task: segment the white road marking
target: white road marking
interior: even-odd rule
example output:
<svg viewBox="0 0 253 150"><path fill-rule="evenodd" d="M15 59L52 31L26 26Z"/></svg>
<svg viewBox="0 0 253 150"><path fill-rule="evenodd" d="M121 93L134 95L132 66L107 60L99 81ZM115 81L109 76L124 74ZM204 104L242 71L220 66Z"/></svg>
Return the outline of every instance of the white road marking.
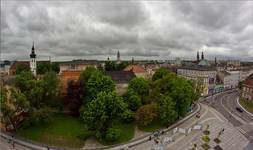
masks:
<svg viewBox="0 0 253 150"><path fill-rule="evenodd" d="M245 132L242 128L238 127L237 128L242 134L246 134L246 130Z"/></svg>
<svg viewBox="0 0 253 150"><path fill-rule="evenodd" d="M223 101L223 97L220 102L222 107L232 116L237 120L242 123L245 124L247 124L247 122L246 122L232 113L224 106Z"/></svg>
<svg viewBox="0 0 253 150"><path fill-rule="evenodd" d="M239 102L239 98L237 98L237 104L247 113L251 116L253 117L253 114L249 112L243 107L241 105Z"/></svg>

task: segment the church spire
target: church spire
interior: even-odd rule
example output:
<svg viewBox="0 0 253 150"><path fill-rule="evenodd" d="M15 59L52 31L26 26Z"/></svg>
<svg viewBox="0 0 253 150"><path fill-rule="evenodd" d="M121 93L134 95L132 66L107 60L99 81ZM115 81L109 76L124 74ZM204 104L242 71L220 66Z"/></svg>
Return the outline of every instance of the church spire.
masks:
<svg viewBox="0 0 253 150"><path fill-rule="evenodd" d="M34 41L32 47L31 51L30 58L36 58L35 50L34 43Z"/></svg>
<svg viewBox="0 0 253 150"><path fill-rule="evenodd" d="M204 54L202 50L201 60L202 59L203 61L204 58Z"/></svg>
<svg viewBox="0 0 253 150"><path fill-rule="evenodd" d="M120 63L120 53L118 49L117 56L117 63Z"/></svg>
<svg viewBox="0 0 253 150"><path fill-rule="evenodd" d="M199 51L197 51L197 62L199 62Z"/></svg>

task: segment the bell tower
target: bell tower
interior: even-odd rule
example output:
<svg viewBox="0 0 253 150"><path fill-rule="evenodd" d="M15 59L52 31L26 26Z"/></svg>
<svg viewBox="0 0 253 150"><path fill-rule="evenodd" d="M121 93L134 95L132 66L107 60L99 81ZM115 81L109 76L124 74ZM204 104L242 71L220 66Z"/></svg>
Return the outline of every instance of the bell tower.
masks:
<svg viewBox="0 0 253 150"><path fill-rule="evenodd" d="M35 53L34 42L31 50L30 59L30 69L33 75L36 76L36 54Z"/></svg>

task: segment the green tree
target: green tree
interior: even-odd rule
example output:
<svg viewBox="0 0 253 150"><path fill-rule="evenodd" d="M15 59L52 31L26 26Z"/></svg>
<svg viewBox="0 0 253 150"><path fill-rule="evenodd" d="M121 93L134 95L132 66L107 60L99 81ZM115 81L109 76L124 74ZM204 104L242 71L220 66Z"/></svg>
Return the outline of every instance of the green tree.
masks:
<svg viewBox="0 0 253 150"><path fill-rule="evenodd" d="M145 79L141 77L137 77L133 79L132 79L129 84L128 87L128 89L131 89L139 95L142 99L149 94L149 88L150 88L148 80Z"/></svg>
<svg viewBox="0 0 253 150"><path fill-rule="evenodd" d="M16 75L20 74L21 72L25 72L30 71L30 69L28 65L26 65L18 64L16 67Z"/></svg>
<svg viewBox="0 0 253 150"><path fill-rule="evenodd" d="M115 61L107 61L105 64L105 70L108 71L113 71L117 70L117 65Z"/></svg>
<svg viewBox="0 0 253 150"><path fill-rule="evenodd" d="M116 67L117 69L115 70L122 70L126 68L129 64L126 62L122 62L116 65L118 66Z"/></svg>
<svg viewBox="0 0 253 150"><path fill-rule="evenodd" d="M178 117L178 115L176 111L175 104L175 102L173 102L171 97L167 95L166 96L162 96L164 97L162 98L159 106L159 112L161 121L165 124L170 124L174 122Z"/></svg>
<svg viewBox="0 0 253 150"><path fill-rule="evenodd" d="M28 91L34 87L34 79L35 79L33 75L30 71L24 71L22 72L18 75L16 76L15 81L15 86L21 90L21 92Z"/></svg>
<svg viewBox="0 0 253 150"><path fill-rule="evenodd" d="M80 75L79 80L83 83L87 82L91 76L97 74L101 74L101 72L95 68L93 67L88 67L83 71L82 71Z"/></svg>
<svg viewBox="0 0 253 150"><path fill-rule="evenodd" d="M59 63L57 62L53 62L51 65L51 71L53 71L57 73L58 74L60 70Z"/></svg>
<svg viewBox="0 0 253 150"><path fill-rule="evenodd" d="M8 89L4 88L1 97L2 95L1 102L1 121L8 126L12 126L13 129L16 130L18 122L19 123L20 123L21 119L19 115L20 114L23 112L27 112L29 110L30 106L30 104L28 100L27 102L26 96L18 91L17 89L13 88ZM9 97L8 95L7 93L9 93Z"/></svg>
<svg viewBox="0 0 253 150"><path fill-rule="evenodd" d="M103 91L106 92L111 92L115 90L115 85L113 80L108 76L107 76L100 74L95 74L91 76L85 84L86 98L87 102L91 101L92 100L96 97L98 93Z"/></svg>
<svg viewBox="0 0 253 150"><path fill-rule="evenodd" d="M133 110L131 111L136 111L142 104L140 97L132 90L134 89L128 89L127 91L123 96L124 101L128 104L129 109Z"/></svg>
<svg viewBox="0 0 253 150"><path fill-rule="evenodd" d="M149 104L141 106L137 111L135 115L136 120L140 125L145 126L149 125L156 117L157 119L158 113L158 108L157 104L153 103L154 104Z"/></svg>
<svg viewBox="0 0 253 150"><path fill-rule="evenodd" d="M243 86L243 81L239 81L238 86L238 87L241 91Z"/></svg>
<svg viewBox="0 0 253 150"><path fill-rule="evenodd" d="M108 71L117 71L125 69L128 65L128 63L126 62L122 62L118 64L114 61L109 61L105 62L105 70Z"/></svg>
<svg viewBox="0 0 253 150"><path fill-rule="evenodd" d="M178 77L174 74L169 74L163 78L156 81L154 87L158 89L158 91L156 91L162 95L170 95L170 96L175 103L176 105L176 110L179 115L180 116L184 116L187 112L190 106L193 102L196 97L195 96L194 90L191 84L185 79L181 77Z"/></svg>
<svg viewBox="0 0 253 150"><path fill-rule="evenodd" d="M37 74L45 74L45 73L50 71L51 70L51 66L50 63L38 63L37 65L36 72L37 70Z"/></svg>
<svg viewBox="0 0 253 150"><path fill-rule="evenodd" d="M46 99L51 101L52 100L58 96L59 92L59 80L56 73L52 71L50 72L45 73L41 81L43 82L41 83L43 87L41 88L43 88L45 93L43 94L45 95L44 98L46 98Z"/></svg>
<svg viewBox="0 0 253 150"><path fill-rule="evenodd" d="M89 129L94 130L96 130L97 134L96 134L98 138L102 138L98 136L102 134L110 127L111 127L112 120L121 116L127 109L127 104L125 104L122 98L118 96L117 96L116 92L100 92L97 96L97 98L90 102L87 106L82 115L83 118Z"/></svg>
<svg viewBox="0 0 253 150"><path fill-rule="evenodd" d="M59 63L55 62L51 63L39 63L37 66L37 74L45 74L45 73L53 71L53 72L58 73L59 73L60 69L59 67Z"/></svg>
<svg viewBox="0 0 253 150"><path fill-rule="evenodd" d="M166 76L171 72L167 71L169 70L163 67L162 67L160 68L156 71L152 77L152 81L155 81L161 79Z"/></svg>
<svg viewBox="0 0 253 150"><path fill-rule="evenodd" d="M121 133L120 134L120 129L111 127L112 128L109 128L106 132L105 140L109 142L112 142L118 139L119 138Z"/></svg>

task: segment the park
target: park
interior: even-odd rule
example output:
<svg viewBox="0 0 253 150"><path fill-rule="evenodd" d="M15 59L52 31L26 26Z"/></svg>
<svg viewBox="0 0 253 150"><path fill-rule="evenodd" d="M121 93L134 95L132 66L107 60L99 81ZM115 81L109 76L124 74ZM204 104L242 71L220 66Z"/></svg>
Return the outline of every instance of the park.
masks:
<svg viewBox="0 0 253 150"><path fill-rule="evenodd" d="M34 77L31 72L26 70L22 71L16 76L14 84L3 89L1 101L1 110L3 114L2 122L6 124L6 130L11 132L19 137L51 146L61 147L78 148L91 145L103 146L124 143L163 128L170 126L178 120L186 116L189 111L189 109L200 96L201 87L193 81L182 78L164 68L157 70L151 79L145 79L141 77L136 77L129 82L127 90L124 94L120 95L116 93L115 84L113 80L108 76L104 74L104 71L93 67L88 67L82 72L78 81L76 84L78 88L69 88L67 97L60 96L59 80L57 76L57 71L52 71L52 69L41 71L41 75Z"/></svg>

